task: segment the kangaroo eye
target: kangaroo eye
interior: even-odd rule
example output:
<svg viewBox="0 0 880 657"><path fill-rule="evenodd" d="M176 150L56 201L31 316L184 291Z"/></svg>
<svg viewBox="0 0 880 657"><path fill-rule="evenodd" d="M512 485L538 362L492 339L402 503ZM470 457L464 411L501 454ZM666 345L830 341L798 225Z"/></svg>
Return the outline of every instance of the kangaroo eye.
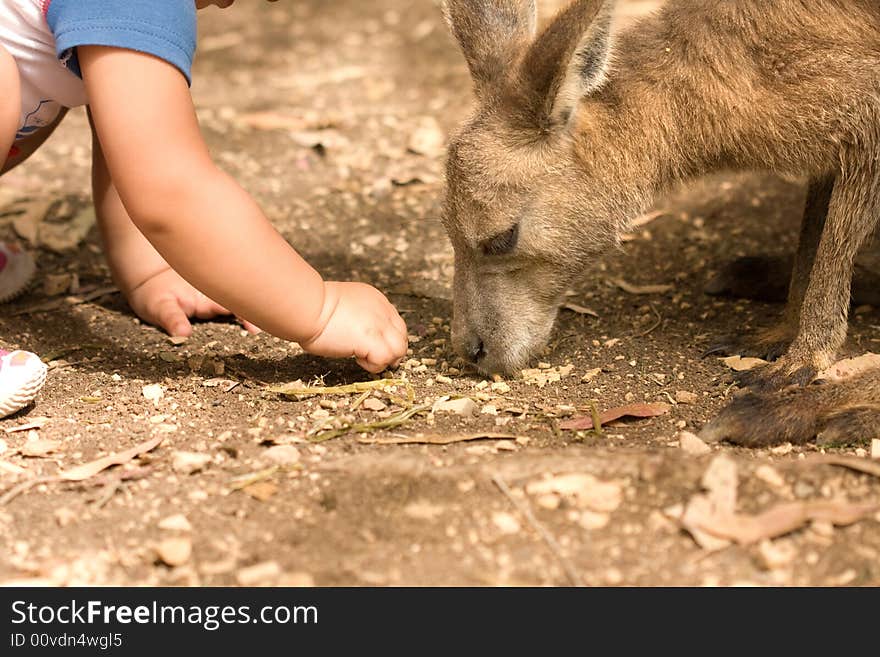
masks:
<svg viewBox="0 0 880 657"><path fill-rule="evenodd" d="M480 248L483 254L487 256L495 256L506 255L513 251L517 244L519 235L519 224L517 223L507 230L481 243Z"/></svg>

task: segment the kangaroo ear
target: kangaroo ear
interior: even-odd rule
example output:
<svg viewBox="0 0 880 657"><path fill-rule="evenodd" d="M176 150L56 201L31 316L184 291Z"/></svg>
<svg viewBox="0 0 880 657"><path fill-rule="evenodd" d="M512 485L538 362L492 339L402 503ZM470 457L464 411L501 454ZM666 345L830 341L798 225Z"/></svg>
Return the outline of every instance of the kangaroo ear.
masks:
<svg viewBox="0 0 880 657"><path fill-rule="evenodd" d="M537 10L535 0L443 0L442 7L448 23L463 52L479 95L489 87L496 86L514 70L515 65L535 35L537 27Z"/></svg>
<svg viewBox="0 0 880 657"><path fill-rule="evenodd" d="M598 89L605 82L611 59L611 34L614 0L577 0L558 14L531 46L522 63L521 76L530 93L530 108L536 121L542 126L566 123L582 97Z"/></svg>

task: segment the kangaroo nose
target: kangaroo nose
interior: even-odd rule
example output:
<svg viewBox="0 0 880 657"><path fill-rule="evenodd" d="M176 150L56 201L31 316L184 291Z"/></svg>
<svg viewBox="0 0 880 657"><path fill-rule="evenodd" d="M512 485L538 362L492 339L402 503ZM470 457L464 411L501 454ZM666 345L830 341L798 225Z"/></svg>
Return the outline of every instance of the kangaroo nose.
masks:
<svg viewBox="0 0 880 657"><path fill-rule="evenodd" d="M486 354L484 347L484 342L477 336L471 336L468 340L466 346L466 355L469 361L473 363L479 362Z"/></svg>

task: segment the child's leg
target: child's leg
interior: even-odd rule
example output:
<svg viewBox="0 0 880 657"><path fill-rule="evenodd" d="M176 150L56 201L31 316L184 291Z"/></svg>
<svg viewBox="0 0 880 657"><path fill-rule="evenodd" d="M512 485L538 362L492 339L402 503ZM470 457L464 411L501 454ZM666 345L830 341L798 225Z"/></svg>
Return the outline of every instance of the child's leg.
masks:
<svg viewBox="0 0 880 657"><path fill-rule="evenodd" d="M45 382L47 367L35 354L24 351L8 352L0 349L0 419L23 408L32 402ZM0 170L5 162L15 137L20 114L20 96L18 70L14 61L5 49L0 45ZM34 264L28 255L15 248L0 242L0 303L19 293L25 288L33 273Z"/></svg>

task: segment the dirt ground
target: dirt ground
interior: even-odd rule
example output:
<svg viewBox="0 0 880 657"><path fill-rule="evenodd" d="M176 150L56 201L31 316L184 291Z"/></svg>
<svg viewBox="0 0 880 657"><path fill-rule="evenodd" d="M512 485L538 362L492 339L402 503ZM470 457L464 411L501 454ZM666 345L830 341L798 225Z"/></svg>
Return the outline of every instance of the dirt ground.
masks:
<svg viewBox="0 0 880 657"><path fill-rule="evenodd" d="M266 388L287 383L339 385L371 380L352 363L324 361L269 336L247 336L236 323L203 322L182 346L136 320L112 285L89 214L89 135L83 112L77 110L32 160L0 181L0 237L31 234L41 274L31 294L1 309L0 346L32 349L51 363L48 383L35 406L0 423L0 431L35 422L42 428L0 435L0 494L9 493L0 507L0 581L57 585L636 585L880 585L880 514L874 511L843 527L820 518L780 538L747 545L696 541L677 519L702 489L707 470L732 471L737 511L752 515L788 502L826 500L880 504L880 479L830 465L809 464L816 446L750 450L714 445L703 455L681 448L678 431L697 432L733 395L728 366L701 353L714 337L772 322L780 307L707 296L702 289L719 265L739 255L792 251L804 185L762 173L707 178L657 201L662 214L601 260L570 299L599 316L563 311L542 368L506 382L486 381L457 364L449 343L452 253L441 224L443 138L466 115L471 99L468 73L434 2L398 0L299 2L271 4L250 2L203 12L193 91L204 132L218 162L256 197L277 227L328 278L366 280L387 292L409 324L412 353L389 389L288 399ZM601 434L560 428L566 418L635 402L666 403L668 414L606 426ZM162 443L139 457L80 481L54 481L56 473L161 437ZM880 341L880 315L871 307L853 315L848 352L863 353ZM318 443L324 429L397 417L413 404L424 409L392 428L359 427ZM474 416L430 410L443 396L472 399ZM631 294L608 282L671 286L658 294ZM823 451L865 457L871 446L853 445ZM626 18L648 9L654 2L622 2Z"/></svg>

